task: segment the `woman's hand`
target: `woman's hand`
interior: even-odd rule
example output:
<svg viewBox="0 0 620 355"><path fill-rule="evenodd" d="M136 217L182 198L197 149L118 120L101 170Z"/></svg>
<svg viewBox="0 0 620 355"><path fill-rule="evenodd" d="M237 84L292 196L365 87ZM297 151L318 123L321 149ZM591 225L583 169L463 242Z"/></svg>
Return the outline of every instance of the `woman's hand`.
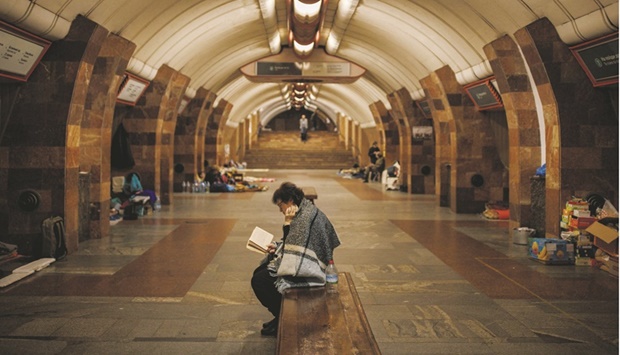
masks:
<svg viewBox="0 0 620 355"><path fill-rule="evenodd" d="M285 221L284 224L286 225L290 224L292 220L295 216L298 210L298 206L294 204L293 205L287 208L284 213L285 217Z"/></svg>
<svg viewBox="0 0 620 355"><path fill-rule="evenodd" d="M267 247L267 252L270 254L274 254L277 248L277 245L274 243L270 243Z"/></svg>

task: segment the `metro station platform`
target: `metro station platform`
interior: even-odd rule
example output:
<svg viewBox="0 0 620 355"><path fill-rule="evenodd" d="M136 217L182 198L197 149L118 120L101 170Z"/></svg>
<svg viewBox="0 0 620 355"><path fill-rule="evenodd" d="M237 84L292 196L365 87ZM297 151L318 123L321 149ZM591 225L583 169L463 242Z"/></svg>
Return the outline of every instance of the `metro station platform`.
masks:
<svg viewBox="0 0 620 355"><path fill-rule="evenodd" d="M262 256L244 248L253 227L258 226L280 236L283 217L271 202L272 192L284 181L317 188L316 205L331 219L343 243L335 252L335 263L340 271L350 272L382 354L618 354L618 279L598 269L579 266L546 266L526 258L526 247L511 243L507 222L485 220L480 215L458 215L439 205L433 196L382 190L379 183L343 179L331 170L270 170L256 175L275 178L266 192L190 194L174 194L174 207L163 206L162 210L133 221L123 221L112 227L109 238L80 243L80 251L0 291L0 354L274 354L276 338L260 336L261 324L271 316L256 300L250 286L251 275Z"/></svg>

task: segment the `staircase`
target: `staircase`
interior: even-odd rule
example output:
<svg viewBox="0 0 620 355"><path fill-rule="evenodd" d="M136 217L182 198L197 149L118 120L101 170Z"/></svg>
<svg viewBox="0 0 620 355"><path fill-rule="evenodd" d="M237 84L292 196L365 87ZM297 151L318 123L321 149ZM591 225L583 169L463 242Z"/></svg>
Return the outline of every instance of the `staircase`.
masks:
<svg viewBox="0 0 620 355"><path fill-rule="evenodd" d="M247 167L251 169L332 169L350 168L354 162L351 152L346 150L343 143L339 142L338 133L323 131L308 131L308 141L301 143L299 132L295 131L264 131L259 135L258 144L247 151L243 160L247 163Z"/></svg>

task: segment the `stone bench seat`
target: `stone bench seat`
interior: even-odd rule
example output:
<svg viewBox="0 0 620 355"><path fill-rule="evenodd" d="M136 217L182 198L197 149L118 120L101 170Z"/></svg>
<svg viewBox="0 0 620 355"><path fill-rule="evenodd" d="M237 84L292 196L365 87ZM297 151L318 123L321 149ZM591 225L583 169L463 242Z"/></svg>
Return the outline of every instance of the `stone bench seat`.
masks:
<svg viewBox="0 0 620 355"><path fill-rule="evenodd" d="M351 277L350 273L339 273L339 282L337 286L337 292L328 292L326 287L302 288L288 289L283 296L277 340L276 354L381 354L366 317Z"/></svg>

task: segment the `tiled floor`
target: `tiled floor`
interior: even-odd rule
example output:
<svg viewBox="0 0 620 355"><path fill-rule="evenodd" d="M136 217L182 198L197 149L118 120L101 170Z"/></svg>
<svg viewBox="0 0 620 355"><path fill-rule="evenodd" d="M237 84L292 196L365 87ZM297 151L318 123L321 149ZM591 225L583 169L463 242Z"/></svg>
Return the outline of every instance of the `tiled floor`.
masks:
<svg viewBox="0 0 620 355"><path fill-rule="evenodd" d="M339 271L350 271L382 354L618 354L618 280L601 271L587 267L541 265L525 258L525 247L510 242L506 223L487 221L476 215L456 215L448 209L437 207L434 196L410 195L393 191L382 191L379 184L342 179L333 171L274 170L253 175L277 178L266 192L199 194L176 194L173 209L164 205L163 210L135 221L124 221L111 228L110 238L82 243L79 251L11 287L0 290L0 354L272 354L275 349L275 339L260 337L261 322L269 319L269 313L256 302L248 281L261 256L244 248L247 238L256 224L278 235L281 229L282 216L270 201L272 193L283 180L318 189L316 204L332 221L343 243L334 254Z"/></svg>

